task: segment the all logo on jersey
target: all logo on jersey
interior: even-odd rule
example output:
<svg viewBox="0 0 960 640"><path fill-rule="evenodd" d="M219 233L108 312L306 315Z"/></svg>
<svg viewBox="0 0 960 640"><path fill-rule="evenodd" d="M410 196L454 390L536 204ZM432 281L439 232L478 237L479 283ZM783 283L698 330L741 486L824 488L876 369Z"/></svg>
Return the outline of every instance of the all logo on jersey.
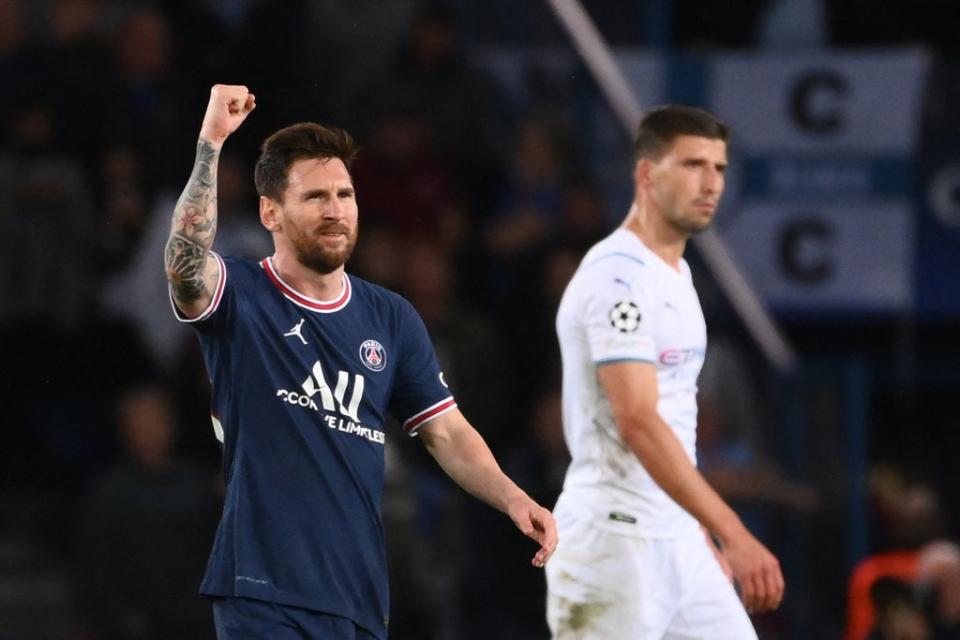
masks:
<svg viewBox="0 0 960 640"><path fill-rule="evenodd" d="M621 333L631 333L636 331L639 327L641 319L641 313L639 308L633 301L620 301L614 305L609 314L611 325Z"/></svg>
<svg viewBox="0 0 960 640"><path fill-rule="evenodd" d="M363 342L360 348L359 352L361 360L366 367L375 372L382 371L386 365L386 354L382 345L376 340L370 339Z"/></svg>
<svg viewBox="0 0 960 640"><path fill-rule="evenodd" d="M317 361L313 366L311 372L303 382L299 391L278 389L276 395L287 403L324 414L321 419L329 428L364 438L372 442L383 444L385 435L380 429L366 427L360 424L359 409L364 393L365 380L362 375L354 374L351 381L350 373L342 370L337 372L336 385L332 389L328 383L321 362ZM320 405L314 400L319 395ZM333 415L338 412L341 416Z"/></svg>

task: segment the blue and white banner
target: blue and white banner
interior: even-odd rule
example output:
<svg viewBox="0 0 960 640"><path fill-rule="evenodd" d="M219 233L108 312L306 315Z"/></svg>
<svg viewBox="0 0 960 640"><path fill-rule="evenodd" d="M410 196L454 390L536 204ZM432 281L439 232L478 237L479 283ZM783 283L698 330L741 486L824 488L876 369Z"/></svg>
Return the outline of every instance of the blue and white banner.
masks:
<svg viewBox="0 0 960 640"><path fill-rule="evenodd" d="M778 312L897 313L911 310L914 304L914 252L916 232L917 172L915 160L919 143L923 89L929 61L921 51L806 55L799 57L733 55L720 57L707 65L707 106L733 127L728 197L718 219L718 228L766 301Z"/></svg>
<svg viewBox="0 0 960 640"><path fill-rule="evenodd" d="M861 54L824 53L795 56L765 55L735 55L719 57L710 67L710 107L734 128L737 142L752 154L791 152L821 154L827 158L844 153L901 154L913 152L918 140L922 93L929 64L928 56L920 51Z"/></svg>
<svg viewBox="0 0 960 640"><path fill-rule="evenodd" d="M644 51L620 49L614 53L640 103L646 107L674 101L704 106L717 114L733 128L727 190L716 225L762 297L775 311L791 313L899 313L960 309L960 286L939 281L960 269L951 264L960 246L960 227L952 226L960 215L960 168L944 155L943 164L921 174L919 161L924 89L931 61L926 51L818 52L793 56L781 54L729 54L706 58L659 55ZM588 73L572 51L559 49L522 49L506 52L497 49L480 56L482 66L499 79L518 112L523 113L532 88L556 93L585 143L590 166L606 192L615 222L621 219L632 196L630 139L594 87ZM933 243L928 255L916 248ZM960 273L949 281L960 283Z"/></svg>
<svg viewBox="0 0 960 640"><path fill-rule="evenodd" d="M722 212L721 234L736 255L753 285L759 289L770 304L781 311L798 312L825 310L836 312L883 312L911 307L913 295L912 271L914 224L913 208L909 202L891 203L881 200L853 203L808 203L759 200L751 200L738 208Z"/></svg>
<svg viewBox="0 0 960 640"><path fill-rule="evenodd" d="M960 315L960 151L960 137L954 136L930 142L923 152L921 204L917 234L916 275L917 308L919 313L926 315Z"/></svg>

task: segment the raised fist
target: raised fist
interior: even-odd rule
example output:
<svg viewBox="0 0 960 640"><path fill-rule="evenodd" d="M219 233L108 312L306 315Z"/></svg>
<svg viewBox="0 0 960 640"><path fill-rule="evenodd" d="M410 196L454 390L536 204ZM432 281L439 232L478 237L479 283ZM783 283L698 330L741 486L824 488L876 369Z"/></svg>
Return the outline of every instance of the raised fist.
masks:
<svg viewBox="0 0 960 640"><path fill-rule="evenodd" d="M201 129L200 138L215 144L220 144L232 133L237 129L255 107L255 97L246 86L238 85L224 85L218 84L213 86Z"/></svg>

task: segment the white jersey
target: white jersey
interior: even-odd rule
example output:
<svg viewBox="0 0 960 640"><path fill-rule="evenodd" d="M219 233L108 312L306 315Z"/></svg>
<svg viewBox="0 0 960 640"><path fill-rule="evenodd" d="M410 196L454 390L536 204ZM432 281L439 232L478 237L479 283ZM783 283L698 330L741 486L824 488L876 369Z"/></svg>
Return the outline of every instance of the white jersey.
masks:
<svg viewBox="0 0 960 640"><path fill-rule="evenodd" d="M564 293L558 312L557 329L563 362L563 432L572 457L556 512L560 525L566 518L589 519L604 529L654 538L680 536L698 526L696 520L661 489L622 440L596 373L598 365L626 361L648 362L656 367L659 389L658 412L678 438L691 462L695 462L697 410L697 380L707 347L705 322L687 263L681 259L679 272L665 263L632 232L621 228L594 246L584 258Z"/></svg>

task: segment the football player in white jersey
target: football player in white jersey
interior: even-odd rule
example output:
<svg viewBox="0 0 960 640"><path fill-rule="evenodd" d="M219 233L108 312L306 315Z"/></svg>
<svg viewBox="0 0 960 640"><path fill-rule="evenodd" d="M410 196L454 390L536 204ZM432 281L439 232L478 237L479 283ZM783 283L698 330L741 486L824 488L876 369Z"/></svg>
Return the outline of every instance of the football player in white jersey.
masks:
<svg viewBox="0 0 960 640"><path fill-rule="evenodd" d="M547 569L548 589L547 618L555 639L568 639L757 638L747 612L775 609L783 598L784 582L778 561L750 532L695 468L697 378L707 349L705 322L684 254L688 237L710 226L724 188L728 129L707 111L672 104L649 111L640 124L635 145L635 197L624 224L588 252L568 286L558 309L557 328L563 362L563 429L572 459L555 512L562 544Z"/></svg>

